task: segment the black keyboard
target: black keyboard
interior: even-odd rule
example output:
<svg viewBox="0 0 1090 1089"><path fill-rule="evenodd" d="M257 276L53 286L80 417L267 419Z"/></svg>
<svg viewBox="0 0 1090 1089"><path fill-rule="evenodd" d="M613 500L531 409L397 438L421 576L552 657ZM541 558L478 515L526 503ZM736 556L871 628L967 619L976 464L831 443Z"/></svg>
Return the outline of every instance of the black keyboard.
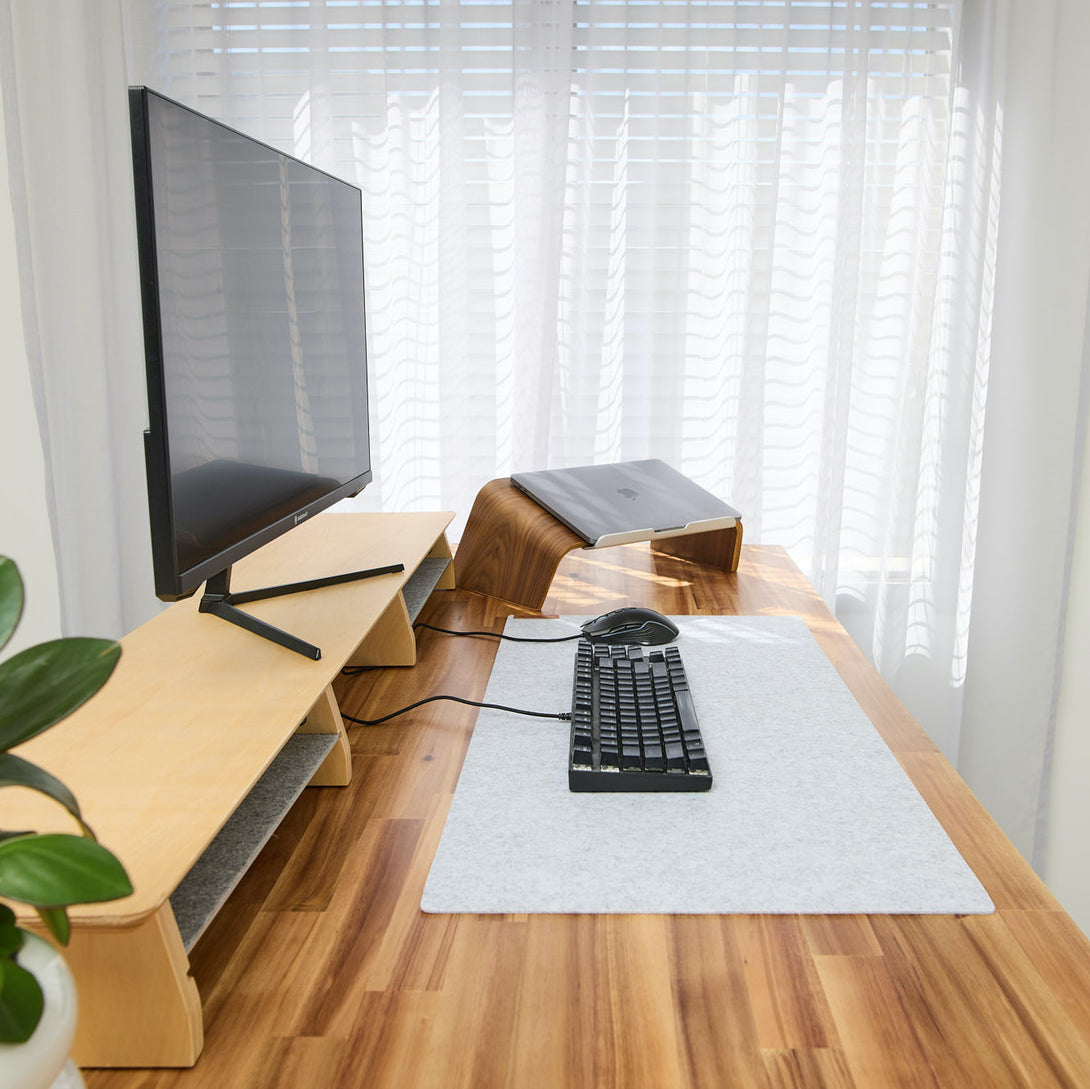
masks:
<svg viewBox="0 0 1090 1089"><path fill-rule="evenodd" d="M678 647L672 645L651 648L601 644L581 640L576 653L569 754L569 790L586 792L657 791L702 791L711 788L712 777Z"/></svg>

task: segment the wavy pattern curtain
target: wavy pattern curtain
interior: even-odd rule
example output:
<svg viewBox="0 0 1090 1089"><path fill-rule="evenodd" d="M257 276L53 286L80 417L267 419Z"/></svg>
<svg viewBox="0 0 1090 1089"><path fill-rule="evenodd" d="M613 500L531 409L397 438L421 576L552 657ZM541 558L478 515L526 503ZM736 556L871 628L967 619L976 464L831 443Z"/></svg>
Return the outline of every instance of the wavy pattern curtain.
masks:
<svg viewBox="0 0 1090 1089"><path fill-rule="evenodd" d="M997 212L998 129L993 102L955 77L977 58L976 88L990 89L989 57L959 42L960 4L939 2L610 0L234 2L130 2L136 78L356 182L363 190L377 481L358 502L388 508L449 507L464 515L483 482L519 469L662 456L744 511L747 540L784 545L949 755L956 755L972 580Z"/></svg>

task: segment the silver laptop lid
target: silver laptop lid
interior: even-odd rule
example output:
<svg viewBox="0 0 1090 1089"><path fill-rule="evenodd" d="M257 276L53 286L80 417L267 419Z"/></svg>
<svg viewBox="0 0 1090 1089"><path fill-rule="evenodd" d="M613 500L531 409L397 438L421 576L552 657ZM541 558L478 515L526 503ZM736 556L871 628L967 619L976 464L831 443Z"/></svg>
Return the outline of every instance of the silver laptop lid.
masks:
<svg viewBox="0 0 1090 1089"><path fill-rule="evenodd" d="M592 546L603 546L731 527L742 514L659 459L646 460L512 474L511 480L516 486Z"/></svg>

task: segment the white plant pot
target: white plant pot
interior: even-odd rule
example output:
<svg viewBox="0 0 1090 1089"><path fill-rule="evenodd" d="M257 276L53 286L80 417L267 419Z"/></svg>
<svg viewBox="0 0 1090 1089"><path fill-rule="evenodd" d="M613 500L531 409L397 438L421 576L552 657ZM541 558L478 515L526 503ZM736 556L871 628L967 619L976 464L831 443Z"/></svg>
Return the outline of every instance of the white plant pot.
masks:
<svg viewBox="0 0 1090 1089"><path fill-rule="evenodd" d="M81 1089L84 1083L79 1071L67 1057L76 1029L77 1001L75 983L61 954L49 942L28 933L23 948L17 955L18 963L36 977L44 995L44 1007L41 1019L30 1039L22 1044L0 1044L0 1089Z"/></svg>

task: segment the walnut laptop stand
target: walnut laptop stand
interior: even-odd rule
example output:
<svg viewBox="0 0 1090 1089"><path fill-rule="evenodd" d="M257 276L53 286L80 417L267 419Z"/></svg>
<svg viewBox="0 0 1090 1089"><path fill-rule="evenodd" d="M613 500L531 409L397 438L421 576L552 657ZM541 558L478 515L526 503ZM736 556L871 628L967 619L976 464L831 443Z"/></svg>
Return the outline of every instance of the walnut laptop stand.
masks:
<svg viewBox="0 0 1090 1089"><path fill-rule="evenodd" d="M509 478L498 478L485 485L477 495L454 559L458 587L497 597L526 609L538 610L544 602L560 562L570 551L589 548L584 540L513 485ZM731 572L737 570L742 539L742 523L738 521L730 528L680 534L650 540L650 550L690 560Z"/></svg>

